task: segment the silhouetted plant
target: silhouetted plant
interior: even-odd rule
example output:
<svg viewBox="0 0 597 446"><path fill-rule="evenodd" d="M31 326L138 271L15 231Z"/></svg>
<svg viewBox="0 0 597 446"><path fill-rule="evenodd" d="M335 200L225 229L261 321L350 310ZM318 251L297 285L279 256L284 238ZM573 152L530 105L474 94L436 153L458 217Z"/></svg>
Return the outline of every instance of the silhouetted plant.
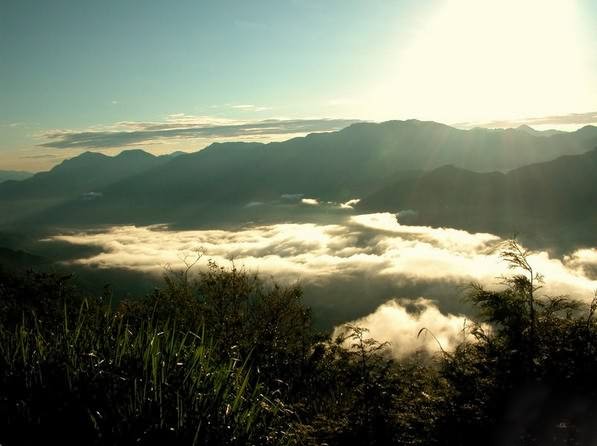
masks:
<svg viewBox="0 0 597 446"><path fill-rule="evenodd" d="M593 444L592 412L597 411L597 394L593 383L597 368L597 292L589 306L563 296L539 295L543 278L533 270L530 253L511 240L502 246L502 258L514 267L513 274L502 278L502 288L494 291L473 283L468 299L478 310L476 321L470 321L459 346L431 356L423 351L396 359L385 344L369 337L367 330L350 324L340 328L334 338L316 333L311 326L310 312L302 303L302 290L296 285L282 286L235 267L224 268L210 261L206 270L191 274L192 262L182 271L166 270L164 286L143 299L125 301L113 309L109 291L94 299L79 292L68 276L32 273L0 276L0 443L9 445L53 441L75 444L176 444L433 445L524 444Z"/></svg>

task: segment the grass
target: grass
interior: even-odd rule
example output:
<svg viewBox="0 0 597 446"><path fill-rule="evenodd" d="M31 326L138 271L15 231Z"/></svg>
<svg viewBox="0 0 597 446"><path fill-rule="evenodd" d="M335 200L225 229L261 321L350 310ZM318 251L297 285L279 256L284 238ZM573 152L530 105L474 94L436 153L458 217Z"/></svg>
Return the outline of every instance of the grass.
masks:
<svg viewBox="0 0 597 446"><path fill-rule="evenodd" d="M271 426L280 409L280 404L265 395L262 387L251 375L246 362L232 354L227 362L217 361L213 344L204 334L177 330L176 321L157 323L151 318L136 326L127 323L126 316L84 299L77 311L71 312L65 303L63 317L57 323L48 325L34 314L23 315L22 321L12 328L0 327L0 367L11 372L2 374L1 393L5 410L3 433L5 444L34 441L56 436L69 439L74 443L92 438L99 444L141 443L148 444L171 439L189 444L265 444L277 434Z"/></svg>

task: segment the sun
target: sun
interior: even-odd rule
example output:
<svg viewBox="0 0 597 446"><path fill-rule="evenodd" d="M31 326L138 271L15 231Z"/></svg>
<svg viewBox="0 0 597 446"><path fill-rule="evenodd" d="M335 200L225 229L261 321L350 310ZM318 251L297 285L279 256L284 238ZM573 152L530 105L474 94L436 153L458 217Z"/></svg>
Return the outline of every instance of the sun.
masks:
<svg viewBox="0 0 597 446"><path fill-rule="evenodd" d="M371 105L390 117L398 115L449 122L523 118L592 109L589 78L583 59L586 49L576 0L445 0L434 16L425 21L408 47L400 52L387 70L387 76L378 82L371 95Z"/></svg>

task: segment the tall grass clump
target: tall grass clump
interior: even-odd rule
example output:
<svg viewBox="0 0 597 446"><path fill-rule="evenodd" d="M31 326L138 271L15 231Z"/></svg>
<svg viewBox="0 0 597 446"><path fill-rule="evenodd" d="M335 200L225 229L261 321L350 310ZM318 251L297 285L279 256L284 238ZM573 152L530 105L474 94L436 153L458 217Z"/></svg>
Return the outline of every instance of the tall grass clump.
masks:
<svg viewBox="0 0 597 446"><path fill-rule="evenodd" d="M248 366L247 358L241 358L232 348L225 362L204 329L198 332L179 328L176 318L158 321L152 317L131 324L126 315L94 300L83 298L74 303L63 300L60 304L62 311L50 320L39 317L35 310L23 311L19 320L0 323L0 443L4 445L17 444L36 444L54 440L61 444L156 444L171 441L181 444L266 444L277 438L274 424L282 408L279 402L268 396Z"/></svg>

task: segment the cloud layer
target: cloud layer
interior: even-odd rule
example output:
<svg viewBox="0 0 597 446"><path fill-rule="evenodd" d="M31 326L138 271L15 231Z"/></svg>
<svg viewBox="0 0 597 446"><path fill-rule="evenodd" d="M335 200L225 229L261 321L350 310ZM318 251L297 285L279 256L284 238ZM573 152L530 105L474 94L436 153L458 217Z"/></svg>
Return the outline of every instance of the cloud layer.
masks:
<svg viewBox="0 0 597 446"><path fill-rule="evenodd" d="M457 124L457 126L468 127L478 126L492 128L510 128L517 127L521 125L538 126L552 126L556 127L574 125L597 125L597 112L588 112L586 113L574 113L562 115L555 115L523 119L513 120L498 120L487 122L481 124L477 123L463 123Z"/></svg>
<svg viewBox="0 0 597 446"><path fill-rule="evenodd" d="M174 231L162 226L139 227L121 226L104 231L57 235L48 240L98 247L102 251L73 261L78 264L102 268L126 268L160 274L165 266L182 267L185 260L199 252L225 266L231 259L237 265L283 282L299 282L304 286L306 302L313 307L323 327L339 326L348 321L369 330L368 336L383 342L388 342L391 353L398 358L418 350L434 352L441 348L450 350L466 336L467 312L471 310L460 301L466 284L476 280L490 288L501 287L500 276L511 273L497 251L502 240L493 234L473 233L454 229L401 225L394 214L380 213L339 218L334 224L279 224L242 228L238 230L198 230ZM582 249L560 259L551 257L545 252L535 253L529 260L536 270L545 275L546 282L542 292L552 295L566 294L584 301L590 300L597 287L597 249ZM419 330L427 328L419 337Z"/></svg>
<svg viewBox="0 0 597 446"><path fill-rule="evenodd" d="M252 139L259 138L263 139L283 135L302 135L312 132L332 131L342 129L357 121L344 119L273 119L257 121L243 121L224 119L216 119L209 117L198 117L179 114L169 116L165 122L122 122L110 127L97 127L85 131L65 130L54 130L43 133L40 137L49 141L40 144L41 147L64 149L80 148L85 149L101 149L131 146L151 142L164 140L197 139L232 139L237 138Z"/></svg>
<svg viewBox="0 0 597 446"><path fill-rule="evenodd" d="M435 300L441 311L458 313L467 310L460 300L464 286L475 280L491 288L501 286L500 276L511 273L497 251L502 240L491 234L474 234L455 229L400 225L393 214L381 213L338 218L334 224L292 223L242 228L238 230L198 230L174 231L162 226L138 227L121 225L105 231L58 235L48 239L101 248L101 252L85 258L75 259L74 263L102 268L117 267L161 274L165 265L176 267L182 266L184 257L199 252L223 265L233 259L236 265L284 281L299 281L304 285L306 301L328 320L337 323L358 318L373 311L382 303L393 298L415 298L422 296ZM535 269L547 278L542 292L549 294L565 294L584 300L590 299L597 288L597 278L594 274L597 249L583 249L562 258L553 258L546 252L534 253L530 259Z"/></svg>

